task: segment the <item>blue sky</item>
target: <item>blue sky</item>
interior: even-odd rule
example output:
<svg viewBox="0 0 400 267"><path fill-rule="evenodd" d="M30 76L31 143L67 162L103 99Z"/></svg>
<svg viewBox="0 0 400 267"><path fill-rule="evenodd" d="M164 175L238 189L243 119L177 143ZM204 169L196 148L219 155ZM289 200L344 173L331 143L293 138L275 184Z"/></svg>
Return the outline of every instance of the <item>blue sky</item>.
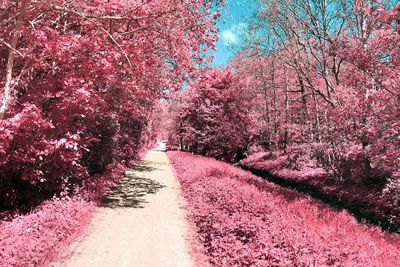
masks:
<svg viewBox="0 0 400 267"><path fill-rule="evenodd" d="M217 24L220 31L220 38L217 45L217 51L210 54L215 56L212 66L223 66L228 64L229 59L233 57L237 51L237 46L240 42L240 31L246 30L247 25L246 20L251 17L254 13L259 7L256 0L225 0L227 4L222 10L222 15ZM390 5L395 5L400 0L391 0Z"/></svg>
<svg viewBox="0 0 400 267"><path fill-rule="evenodd" d="M217 25L220 31L220 38L217 45L217 52L212 53L215 57L213 64L215 66L220 66L227 65L229 59L235 55L237 49L235 48L240 42L240 32L246 29L247 25L246 20L252 15L255 8L256 0L226 0L226 5L222 11L222 15Z"/></svg>

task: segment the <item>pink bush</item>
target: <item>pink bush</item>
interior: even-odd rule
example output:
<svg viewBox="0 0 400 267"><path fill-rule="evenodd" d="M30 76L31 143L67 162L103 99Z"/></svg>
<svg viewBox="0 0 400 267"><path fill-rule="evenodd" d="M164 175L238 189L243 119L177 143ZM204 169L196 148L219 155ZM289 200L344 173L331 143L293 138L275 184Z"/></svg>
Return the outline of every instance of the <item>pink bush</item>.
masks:
<svg viewBox="0 0 400 267"><path fill-rule="evenodd" d="M74 187L74 194L80 196L86 200L90 201L94 201L96 202L100 200L105 194L110 187L111 187L122 178L126 168L123 164L114 163L107 167L106 171L101 175L96 175L87 180L83 183L82 187Z"/></svg>
<svg viewBox="0 0 400 267"><path fill-rule="evenodd" d="M276 186L260 179L247 172L210 158L204 158L181 152L168 152L177 177L182 185L183 194L187 201L187 208L190 213L189 218L195 224L210 262L216 266L400 266L400 238L384 233L380 229L364 224L360 224L346 212L332 209L299 193Z"/></svg>
<svg viewBox="0 0 400 267"><path fill-rule="evenodd" d="M0 266L42 266L48 264L58 252L68 245L70 241L80 233L85 225L89 222L94 207L92 203L84 201L75 197L74 199L56 199L45 202L33 212L27 215L14 218L12 221L4 222L0 222Z"/></svg>

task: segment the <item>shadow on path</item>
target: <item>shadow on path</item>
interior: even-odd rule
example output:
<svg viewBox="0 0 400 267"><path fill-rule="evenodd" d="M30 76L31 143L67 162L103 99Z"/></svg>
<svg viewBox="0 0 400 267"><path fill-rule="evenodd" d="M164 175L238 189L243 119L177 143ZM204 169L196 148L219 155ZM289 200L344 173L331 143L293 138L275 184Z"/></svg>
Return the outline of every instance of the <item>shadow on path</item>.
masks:
<svg viewBox="0 0 400 267"><path fill-rule="evenodd" d="M145 200L145 196L149 194L155 194L161 189L165 187L165 186L151 179L145 178L145 173L159 170L157 168L149 166L149 162L143 161L133 168L127 170L124 177L119 184L114 187L113 186L103 199L101 203L101 207L114 208L144 208L144 204L149 203Z"/></svg>

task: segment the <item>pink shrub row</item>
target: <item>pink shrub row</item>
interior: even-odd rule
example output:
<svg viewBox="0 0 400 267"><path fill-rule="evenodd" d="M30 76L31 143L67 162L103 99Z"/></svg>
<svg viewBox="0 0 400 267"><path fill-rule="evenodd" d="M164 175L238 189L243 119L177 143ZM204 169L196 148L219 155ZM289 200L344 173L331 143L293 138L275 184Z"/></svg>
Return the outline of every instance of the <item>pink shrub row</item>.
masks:
<svg viewBox="0 0 400 267"><path fill-rule="evenodd" d="M181 152L168 152L169 156L182 187L183 194L187 201L190 219L196 226L210 263L216 266L377 266L400 266L400 238L384 233L380 229L364 224L360 224L347 212L335 210L292 190L284 189L254 176L250 173L215 160Z"/></svg>
<svg viewBox="0 0 400 267"><path fill-rule="evenodd" d="M94 205L79 198L54 199L45 202L30 214L14 218L12 221L0 221L0 266L45 266L56 256L58 252L67 246L83 229L90 219Z"/></svg>

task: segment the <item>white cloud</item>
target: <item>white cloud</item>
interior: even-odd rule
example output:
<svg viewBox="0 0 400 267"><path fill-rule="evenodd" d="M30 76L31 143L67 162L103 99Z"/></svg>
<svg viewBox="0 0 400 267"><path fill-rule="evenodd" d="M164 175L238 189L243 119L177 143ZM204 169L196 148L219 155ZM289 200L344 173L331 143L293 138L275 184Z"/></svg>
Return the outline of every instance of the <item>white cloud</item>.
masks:
<svg viewBox="0 0 400 267"><path fill-rule="evenodd" d="M233 44L237 44L238 42L238 36L230 29L226 30L224 30L221 34L221 36L225 46L228 46Z"/></svg>
<svg viewBox="0 0 400 267"><path fill-rule="evenodd" d="M221 36L222 39L225 46L234 45L239 43L240 39L240 34L245 30L247 25L244 23L240 23L236 24L233 24L229 29L222 31Z"/></svg>

